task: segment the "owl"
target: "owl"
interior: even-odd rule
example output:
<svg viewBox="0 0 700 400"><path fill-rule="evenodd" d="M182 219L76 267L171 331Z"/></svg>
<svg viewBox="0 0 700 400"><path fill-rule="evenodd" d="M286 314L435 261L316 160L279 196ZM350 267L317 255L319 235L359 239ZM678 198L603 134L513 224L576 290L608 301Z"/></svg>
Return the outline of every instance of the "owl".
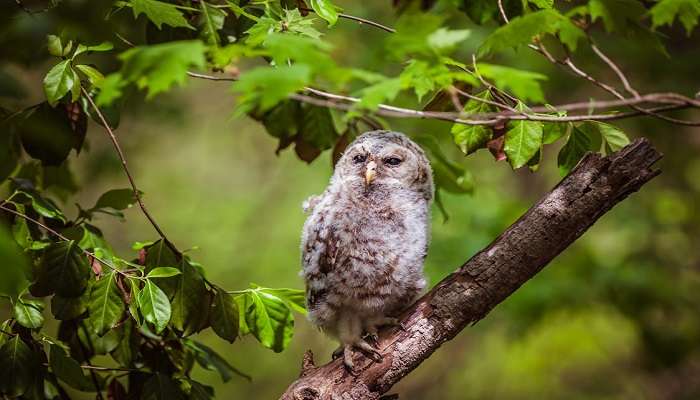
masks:
<svg viewBox="0 0 700 400"><path fill-rule="evenodd" d="M306 301L310 321L326 333L340 341L340 347L334 353L334 357L342 357L347 369L353 370L352 354L358 350L381 362L381 354L364 338L375 337L379 326L397 324L396 316L414 301L427 284L422 270L429 242L430 207L434 191L431 166L423 150L402 133L387 131L372 131L363 134L350 144L336 164L335 171L326 190L321 195L313 196L305 202L304 209L309 214L303 228L301 248L303 269L301 273L306 285Z"/></svg>

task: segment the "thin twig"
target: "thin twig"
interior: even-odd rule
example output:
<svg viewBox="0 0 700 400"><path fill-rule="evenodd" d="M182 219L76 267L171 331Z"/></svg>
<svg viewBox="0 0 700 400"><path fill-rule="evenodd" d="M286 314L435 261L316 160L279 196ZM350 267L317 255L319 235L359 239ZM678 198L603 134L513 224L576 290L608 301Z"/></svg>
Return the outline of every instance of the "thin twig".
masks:
<svg viewBox="0 0 700 400"><path fill-rule="evenodd" d="M338 13L338 17L350 20L352 20L361 24L366 24L383 30L390 33L394 33L397 31L394 29L389 27L373 21L363 18L347 14ZM299 10L307 12L315 12L314 10L309 8L299 7Z"/></svg>
<svg viewBox="0 0 700 400"><path fill-rule="evenodd" d="M126 158L112 129L99 108L95 103L85 88L81 87L82 92L99 118L109 137L121 161L122 167L127 177L137 202L143 213L160 236L168 247L179 257L183 255L172 242L168 238L147 209L142 199L141 194L136 184L127 164Z"/></svg>
<svg viewBox="0 0 700 400"><path fill-rule="evenodd" d="M619 67L605 54L599 49L597 45L590 40L590 46L594 53L613 70L618 77L622 83L626 91L632 95L636 98L640 98L640 95L630 84L627 78Z"/></svg>
<svg viewBox="0 0 700 400"><path fill-rule="evenodd" d="M438 112L425 111L380 104L376 112L380 116L443 120L468 125L493 125L505 120L528 120L548 122L571 122L589 120L611 120L622 119L644 114L644 111L640 111L611 114L602 114L567 116L562 117L533 115L520 112L511 107L504 112L469 115L464 113ZM553 109L572 110L587 108L583 104L594 107L599 104L604 108L620 105L629 105L650 102L654 102L667 105L648 110L652 112L668 111L692 107L700 108L700 102L675 93L654 93L635 99L625 99L621 100L566 104L559 106L552 106ZM322 98L318 98L296 93L288 95L292 99L318 106L346 110L352 109L352 103L360 102L359 98L332 93L309 87L303 89L309 93ZM216 81L236 81L236 78L207 75L188 71L188 75L195 78ZM546 112L552 110L545 107L531 107L532 112ZM501 103L495 103L501 108L510 107Z"/></svg>

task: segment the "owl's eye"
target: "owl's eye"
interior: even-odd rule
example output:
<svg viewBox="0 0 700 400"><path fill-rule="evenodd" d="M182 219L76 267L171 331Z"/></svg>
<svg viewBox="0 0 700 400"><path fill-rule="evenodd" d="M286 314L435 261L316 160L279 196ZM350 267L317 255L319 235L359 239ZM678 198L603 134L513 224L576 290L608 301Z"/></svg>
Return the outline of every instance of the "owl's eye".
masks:
<svg viewBox="0 0 700 400"><path fill-rule="evenodd" d="M383 160L385 164L392 166L396 166L400 164L403 161L399 158L395 157L390 157Z"/></svg>
<svg viewBox="0 0 700 400"><path fill-rule="evenodd" d="M367 156L363 154L358 154L353 157L353 162L357 164L363 163L366 160Z"/></svg>

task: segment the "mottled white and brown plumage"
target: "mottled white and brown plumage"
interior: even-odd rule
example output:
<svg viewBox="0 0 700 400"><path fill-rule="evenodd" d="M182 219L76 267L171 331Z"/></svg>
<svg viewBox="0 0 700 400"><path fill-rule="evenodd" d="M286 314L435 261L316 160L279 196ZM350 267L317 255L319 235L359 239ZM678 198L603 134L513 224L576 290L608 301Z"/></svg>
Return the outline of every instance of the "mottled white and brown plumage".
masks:
<svg viewBox="0 0 700 400"><path fill-rule="evenodd" d="M306 283L307 306L310 320L328 334L337 338L341 343L340 351L348 368L352 368L352 348L363 350L376 358L381 356L362 338L364 334L375 335L378 327L395 321L394 317L413 302L425 286L423 266L429 240L430 204L433 197L432 173L429 162L421 148L403 134L389 131L372 131L362 135L349 145L337 164L329 185L322 195L311 197L303 206L310 214L303 228L302 243L302 274Z"/></svg>

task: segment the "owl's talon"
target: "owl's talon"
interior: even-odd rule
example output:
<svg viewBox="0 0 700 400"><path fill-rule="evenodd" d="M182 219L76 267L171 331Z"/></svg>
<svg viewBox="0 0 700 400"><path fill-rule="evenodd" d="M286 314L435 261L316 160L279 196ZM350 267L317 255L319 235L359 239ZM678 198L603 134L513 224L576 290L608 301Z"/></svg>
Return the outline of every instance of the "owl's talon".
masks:
<svg viewBox="0 0 700 400"><path fill-rule="evenodd" d="M362 351L371 358L374 362L382 362L383 358L382 354L374 347L369 344L362 339L354 344L354 348L355 347Z"/></svg>
<svg viewBox="0 0 700 400"><path fill-rule="evenodd" d="M343 356L344 350L344 346L341 345L332 352L332 359L335 360Z"/></svg>
<svg viewBox="0 0 700 400"><path fill-rule="evenodd" d="M346 368L350 373L354 375L355 373L354 368L354 364L352 358L353 353L352 349L352 345L345 345L340 348L342 348L343 358L343 362Z"/></svg>

